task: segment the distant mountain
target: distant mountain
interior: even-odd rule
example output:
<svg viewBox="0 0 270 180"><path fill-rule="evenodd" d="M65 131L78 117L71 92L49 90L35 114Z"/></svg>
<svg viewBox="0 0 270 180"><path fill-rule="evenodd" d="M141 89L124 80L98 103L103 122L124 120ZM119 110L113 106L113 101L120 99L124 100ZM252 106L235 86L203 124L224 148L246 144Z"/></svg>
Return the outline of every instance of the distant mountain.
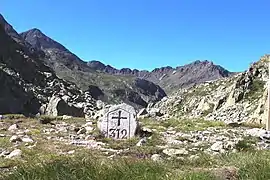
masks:
<svg viewBox="0 0 270 180"><path fill-rule="evenodd" d="M117 69L109 65L106 65L99 61L91 61L86 63L58 42L45 35L43 32L35 28L28 31L21 33L20 36L23 40L34 48L40 50L45 53L44 62L54 70L57 76L71 82L76 83L82 90L94 93L93 96L99 99L110 102L118 102L122 101L144 107L150 102L155 102L160 100L167 94L171 93L181 88L189 87L207 81L215 80L221 78L230 76L232 73L220 66L214 64L210 61L196 61L192 63L174 68L169 66L165 67L157 68L150 72L145 70L132 70L128 68ZM145 82L139 84L143 84L146 86L138 86L138 81L139 82ZM149 85L156 88L151 88L151 91L148 90Z"/></svg>
<svg viewBox="0 0 270 180"><path fill-rule="evenodd" d="M87 65L87 63L83 61L78 57L62 45L54 40L50 38L43 33L35 28L28 31L24 32L20 34L23 40L30 44L35 48L41 50L45 53L46 57L44 59L46 64L50 66L55 72L59 77L69 81L77 84L81 89L85 91L89 91L95 97L104 101L113 102L124 102L140 107L146 107L149 102L155 102L161 100L167 94L159 86L149 81L136 78L138 77L117 76L114 74L112 74L101 72ZM149 89L147 88L152 87Z"/></svg>
<svg viewBox="0 0 270 180"><path fill-rule="evenodd" d="M221 78L228 77L233 74L219 65L215 65L213 62L205 60L206 61L200 61L198 60L192 63L186 65L173 68L169 66L157 68L150 72L145 70L141 71L136 69L132 70L128 68L124 68L119 70L109 65L106 65L100 62L95 60L96 61L91 61L87 63L88 66L98 71L110 74L117 75L126 75L138 77L155 83L159 85L169 93L176 89L189 87L195 84L199 84L203 82L208 81L215 80Z"/></svg>

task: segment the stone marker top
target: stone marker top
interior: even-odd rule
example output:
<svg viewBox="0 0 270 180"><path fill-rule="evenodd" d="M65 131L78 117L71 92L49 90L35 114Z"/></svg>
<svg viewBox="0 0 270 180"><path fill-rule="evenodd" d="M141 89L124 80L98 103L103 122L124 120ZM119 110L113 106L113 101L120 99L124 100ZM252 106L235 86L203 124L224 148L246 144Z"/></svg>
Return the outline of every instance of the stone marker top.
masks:
<svg viewBox="0 0 270 180"><path fill-rule="evenodd" d="M138 124L136 117L136 111L132 106L123 103L123 104L116 105L112 106L109 108L105 109L104 114L104 115L98 122L98 127L101 131L106 137L110 137L116 139L124 139L129 138L134 136L137 128Z"/></svg>
<svg viewBox="0 0 270 180"><path fill-rule="evenodd" d="M127 104L123 103L122 104L114 105L106 109L104 113L106 114L106 113L117 110L118 109L122 109L132 114L136 114L135 115L137 114L135 108Z"/></svg>

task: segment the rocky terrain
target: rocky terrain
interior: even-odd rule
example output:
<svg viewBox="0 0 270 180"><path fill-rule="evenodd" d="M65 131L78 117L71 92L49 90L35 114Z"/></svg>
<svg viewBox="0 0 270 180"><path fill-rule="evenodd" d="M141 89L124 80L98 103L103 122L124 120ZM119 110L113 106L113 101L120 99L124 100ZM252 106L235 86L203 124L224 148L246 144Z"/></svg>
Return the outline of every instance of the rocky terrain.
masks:
<svg viewBox="0 0 270 180"><path fill-rule="evenodd" d="M218 120L228 122L252 122L264 124L267 108L266 109L267 93L268 67L269 54L261 57L259 61L252 64L248 70L242 73L237 74L231 77L225 78L219 80L208 82L188 88L179 90L170 96L164 98L159 102L148 107L148 111L154 111L152 110L160 111L164 118L172 117L183 118L187 117L190 118L203 118L211 120Z"/></svg>
<svg viewBox="0 0 270 180"><path fill-rule="evenodd" d="M23 42L16 33L11 26L7 25L5 26L0 26L0 44L1 48L0 51L0 71L2 87L0 90L1 95L0 102L0 114L19 113L31 116L39 113L43 114L54 115L66 114L76 116L84 116L84 114L92 114L96 105L94 100L89 93L82 91L73 84L69 83L58 78L49 66L44 65L43 60L39 53L35 53L27 48ZM6 22L1 19L1 24L6 24ZM9 35L11 32L12 36Z"/></svg>
<svg viewBox="0 0 270 180"><path fill-rule="evenodd" d="M33 171L28 167L43 168L39 162L45 162L44 167L47 161L53 162L58 157L73 157L82 153L89 153L90 152L100 159L107 159L108 163L111 161L116 162L119 158L143 160L149 160L153 163L158 163L169 168L172 174L166 178L181 177L185 176L186 171L196 173L197 168L203 166L202 172L213 174L218 177L222 175L222 179L237 178L243 165L233 158L241 158L251 155L254 150L265 150L269 149L269 135L264 129L247 126L235 126L235 124L226 124L221 122L209 121L198 119L174 120L158 121L154 119L146 119L140 120L140 124L141 130L137 136L129 140L113 140L102 137L97 128L96 120L91 120L87 121L83 118L76 118L65 116L52 118L48 117L42 117L38 119L28 119L21 116L2 116L0 122L1 127L0 132L0 171L2 171L2 175L7 175L12 172L16 172L16 168L29 168L24 171ZM38 175L34 172L27 175L29 177L35 177ZM224 168L227 167L229 172L224 174ZM27 160L28 166L21 166ZM47 119L47 125L41 120Z"/></svg>

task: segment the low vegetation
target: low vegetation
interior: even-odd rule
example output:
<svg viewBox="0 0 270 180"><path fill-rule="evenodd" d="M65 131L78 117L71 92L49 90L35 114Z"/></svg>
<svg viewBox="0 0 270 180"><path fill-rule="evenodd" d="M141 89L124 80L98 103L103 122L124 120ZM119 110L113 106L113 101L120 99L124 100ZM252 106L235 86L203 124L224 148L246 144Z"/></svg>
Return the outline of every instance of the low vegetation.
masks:
<svg viewBox="0 0 270 180"><path fill-rule="evenodd" d="M18 119L20 128L28 127L28 135L32 137L36 143L24 144L19 144L16 148L22 149L22 158L8 159L0 157L0 180L18 180L16 179L28 180L38 179L47 180L55 179L62 180L75 180L79 179L88 180L123 180L127 179L136 180L159 180L217 180L227 178L229 172L230 176L236 179L251 180L255 180L270 179L270 151L264 150L259 151L255 149L253 145L257 139L247 137L240 141L236 145L237 152L223 153L216 155L209 155L202 151L186 156L166 158L162 151L161 147L166 145L160 134L161 131L168 130L180 132L205 130L210 127L217 128L228 128L224 123L217 121L208 121L200 119L189 120L185 119L180 120L174 119L166 121L158 121L149 119L145 119L141 122L144 127L148 127L153 130L152 135L143 146L136 146L140 138L136 137L126 141L101 138L102 142L106 144L105 148L111 148L112 150L127 149L118 154L105 152L97 149L89 149L78 146L73 146L64 142L47 139L46 135L42 133L42 128L49 128L53 125L47 124L40 124L37 119ZM9 136L0 138L0 148L13 149L14 144L9 141ZM77 125L84 123L79 119L60 120L56 118L52 122L68 122ZM150 159L152 154L161 154L162 161L154 161ZM1 121L7 123L7 127L15 121L12 119L6 119ZM190 140L179 136L178 141L186 141ZM13 134L3 130L0 134L4 132L8 135ZM49 134L60 137L62 134ZM189 158L194 155L198 158ZM72 151L74 153L68 154Z"/></svg>
<svg viewBox="0 0 270 180"><path fill-rule="evenodd" d="M165 179L171 180L176 179L190 180L213 179L218 179L218 177L223 176L222 172L222 168L227 167L232 167L237 170L232 176L239 177L236 179L253 179L251 180L270 179L270 151L248 151L246 152L241 152L228 155L223 155L214 157L201 155L199 159L192 161L187 160L156 163L149 160L135 158L116 158L112 160L92 154L89 152L82 152L79 154L72 157L66 156L56 156L50 155L34 157L38 159L24 163L14 160L9 162L10 165L19 163L19 164L12 174L2 174L1 178L7 180L12 180L23 179L27 180L38 179L46 180L55 179L64 180L68 179L73 180L81 179L90 180L97 179L108 180L135 179L133 180L142 179L148 180Z"/></svg>
<svg viewBox="0 0 270 180"><path fill-rule="evenodd" d="M210 127L224 127L227 125L223 122L219 121L211 121L200 119L171 119L163 121L158 121L151 119L144 119L143 121L142 119L142 124L145 126L153 128L158 130L162 130L170 128L173 130L178 131L200 131L205 130Z"/></svg>

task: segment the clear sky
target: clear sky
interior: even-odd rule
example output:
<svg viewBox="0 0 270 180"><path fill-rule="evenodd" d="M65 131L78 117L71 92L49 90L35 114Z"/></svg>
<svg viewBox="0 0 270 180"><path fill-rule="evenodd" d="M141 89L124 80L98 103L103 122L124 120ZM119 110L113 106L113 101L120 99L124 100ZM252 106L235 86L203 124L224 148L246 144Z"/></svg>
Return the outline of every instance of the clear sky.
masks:
<svg viewBox="0 0 270 180"><path fill-rule="evenodd" d="M36 27L52 38L60 42L85 61L94 60L99 60L106 64L121 68L126 67L151 70L156 67L169 65L173 67L191 62L195 60L210 60L232 71L241 71L246 70L250 63L256 61L263 55L270 52L270 0L42 0L1 0L0 12L15 29L20 32Z"/></svg>

